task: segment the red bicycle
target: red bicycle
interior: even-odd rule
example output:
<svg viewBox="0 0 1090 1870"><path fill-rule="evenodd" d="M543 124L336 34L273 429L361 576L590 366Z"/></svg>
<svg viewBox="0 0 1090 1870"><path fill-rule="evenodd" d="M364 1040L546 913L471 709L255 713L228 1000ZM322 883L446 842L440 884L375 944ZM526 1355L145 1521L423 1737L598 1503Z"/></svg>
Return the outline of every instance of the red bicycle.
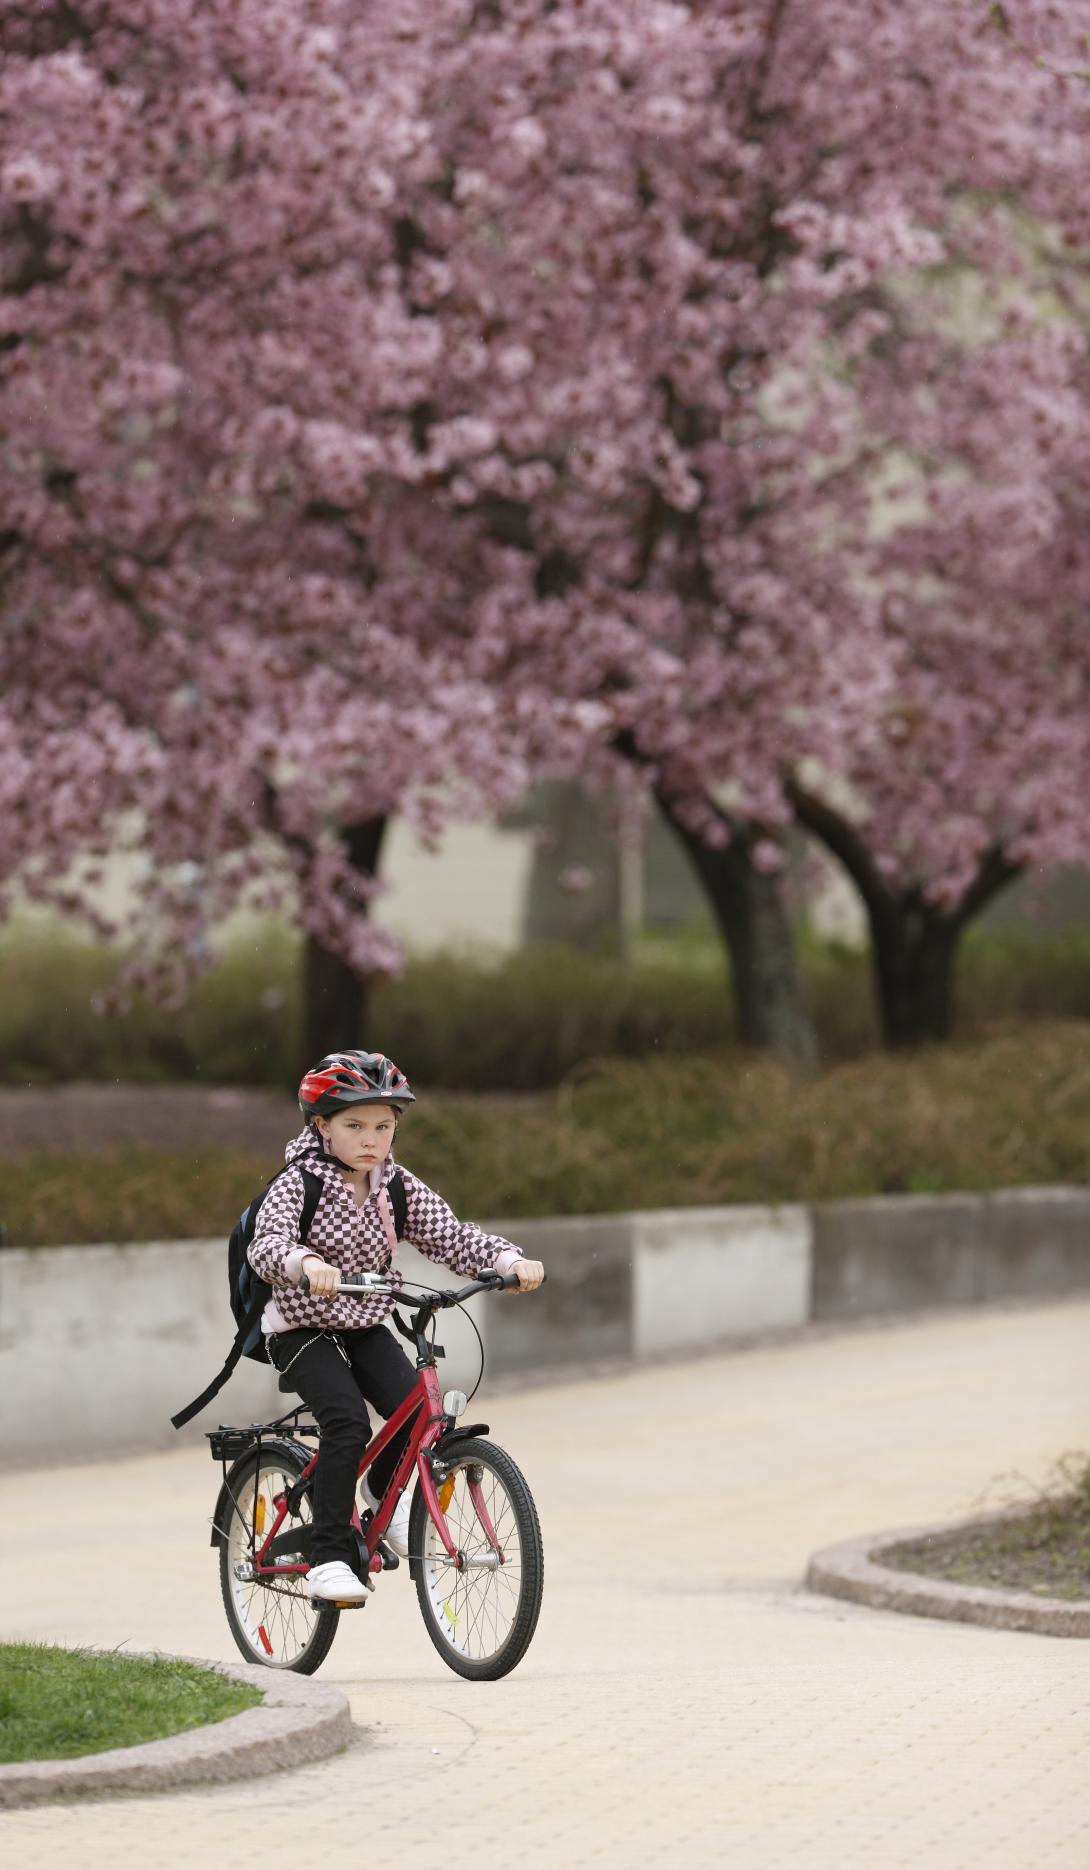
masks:
<svg viewBox="0 0 1090 1870"><path fill-rule="evenodd" d="M408 1559L427 1633L443 1658L459 1675L478 1680L497 1679L513 1669L525 1653L537 1624L543 1590L543 1549L537 1513L526 1481L508 1453L487 1439L488 1424L458 1425L467 1400L462 1392L441 1393L436 1368L435 1313L483 1291L514 1289L518 1279L488 1272L459 1290L408 1299L404 1287L374 1275L340 1287L344 1292L390 1292L414 1309L411 1324L400 1329L416 1343L418 1384L362 1452L360 1477L417 1410L409 1439L375 1515L352 1511L359 1575L373 1592L375 1576L400 1564L381 1538L415 1468L416 1484L410 1514ZM212 1544L219 1547L222 1596L233 1639L247 1661L306 1674L314 1673L329 1652L343 1609L365 1608L309 1599L303 1581L309 1561L312 1483L318 1453L303 1443L319 1436L317 1425L301 1421L303 1404L272 1423L219 1428L208 1435L213 1458L223 1464L223 1480L212 1523Z"/></svg>

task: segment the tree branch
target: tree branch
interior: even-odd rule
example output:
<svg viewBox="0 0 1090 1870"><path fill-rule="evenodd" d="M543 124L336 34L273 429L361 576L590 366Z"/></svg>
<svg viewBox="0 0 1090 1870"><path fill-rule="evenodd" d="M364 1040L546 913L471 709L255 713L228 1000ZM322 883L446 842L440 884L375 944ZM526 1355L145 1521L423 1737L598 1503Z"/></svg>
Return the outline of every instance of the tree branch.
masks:
<svg viewBox="0 0 1090 1870"><path fill-rule="evenodd" d="M799 784L795 778L788 778L784 791L798 823L818 838L845 867L860 891L874 928L891 932L896 918L896 903L893 895L859 832L842 815Z"/></svg>
<svg viewBox="0 0 1090 1870"><path fill-rule="evenodd" d="M1000 842L996 840L986 852L976 877L948 918L959 933L987 903L1024 870L1024 864L1010 859L1006 854Z"/></svg>

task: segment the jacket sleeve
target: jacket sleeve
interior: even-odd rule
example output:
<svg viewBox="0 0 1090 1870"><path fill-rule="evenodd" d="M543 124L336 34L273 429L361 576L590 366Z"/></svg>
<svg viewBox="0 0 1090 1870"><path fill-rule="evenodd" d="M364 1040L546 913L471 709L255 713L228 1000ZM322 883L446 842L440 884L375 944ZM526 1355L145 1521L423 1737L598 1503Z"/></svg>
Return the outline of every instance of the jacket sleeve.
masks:
<svg viewBox="0 0 1090 1870"><path fill-rule="evenodd" d="M490 1235L473 1223L459 1221L447 1203L421 1180L403 1171L407 1207L404 1237L430 1259L446 1265L459 1274L472 1278L484 1270L508 1271L514 1261L523 1257L520 1249L502 1237Z"/></svg>
<svg viewBox="0 0 1090 1870"><path fill-rule="evenodd" d="M305 1250L300 1241L305 1189L301 1172L293 1167L279 1177L267 1194L260 1208L253 1238L247 1251L247 1257L255 1272L273 1286L296 1285Z"/></svg>

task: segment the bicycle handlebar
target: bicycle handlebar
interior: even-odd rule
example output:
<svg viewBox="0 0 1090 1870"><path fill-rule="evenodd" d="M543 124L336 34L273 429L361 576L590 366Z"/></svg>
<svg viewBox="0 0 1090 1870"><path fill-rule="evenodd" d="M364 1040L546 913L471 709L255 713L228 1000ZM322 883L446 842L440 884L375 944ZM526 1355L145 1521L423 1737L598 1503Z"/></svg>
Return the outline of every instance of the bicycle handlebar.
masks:
<svg viewBox="0 0 1090 1870"><path fill-rule="evenodd" d="M343 1294L364 1296L378 1294L390 1297L416 1311L435 1310L460 1304L482 1291L519 1290L519 1280L514 1273L502 1275L491 1272L479 1277L457 1292L424 1290L424 1296L417 1298L385 1277L365 1274L350 1282L342 1282L335 1294L323 1295L329 1302ZM308 1275L301 1273L297 1289L304 1294L311 1294Z"/></svg>

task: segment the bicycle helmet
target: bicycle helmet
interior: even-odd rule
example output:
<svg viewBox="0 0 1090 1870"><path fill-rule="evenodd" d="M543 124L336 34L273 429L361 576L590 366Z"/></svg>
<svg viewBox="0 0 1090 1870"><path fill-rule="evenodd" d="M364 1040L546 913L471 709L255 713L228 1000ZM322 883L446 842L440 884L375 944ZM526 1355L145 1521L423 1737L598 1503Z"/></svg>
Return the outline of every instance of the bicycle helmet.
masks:
<svg viewBox="0 0 1090 1870"><path fill-rule="evenodd" d="M416 1100L403 1073L384 1055L354 1050L327 1055L302 1078L298 1093L299 1108L309 1124L318 1116L331 1116L354 1105L376 1103L390 1104L400 1113Z"/></svg>

